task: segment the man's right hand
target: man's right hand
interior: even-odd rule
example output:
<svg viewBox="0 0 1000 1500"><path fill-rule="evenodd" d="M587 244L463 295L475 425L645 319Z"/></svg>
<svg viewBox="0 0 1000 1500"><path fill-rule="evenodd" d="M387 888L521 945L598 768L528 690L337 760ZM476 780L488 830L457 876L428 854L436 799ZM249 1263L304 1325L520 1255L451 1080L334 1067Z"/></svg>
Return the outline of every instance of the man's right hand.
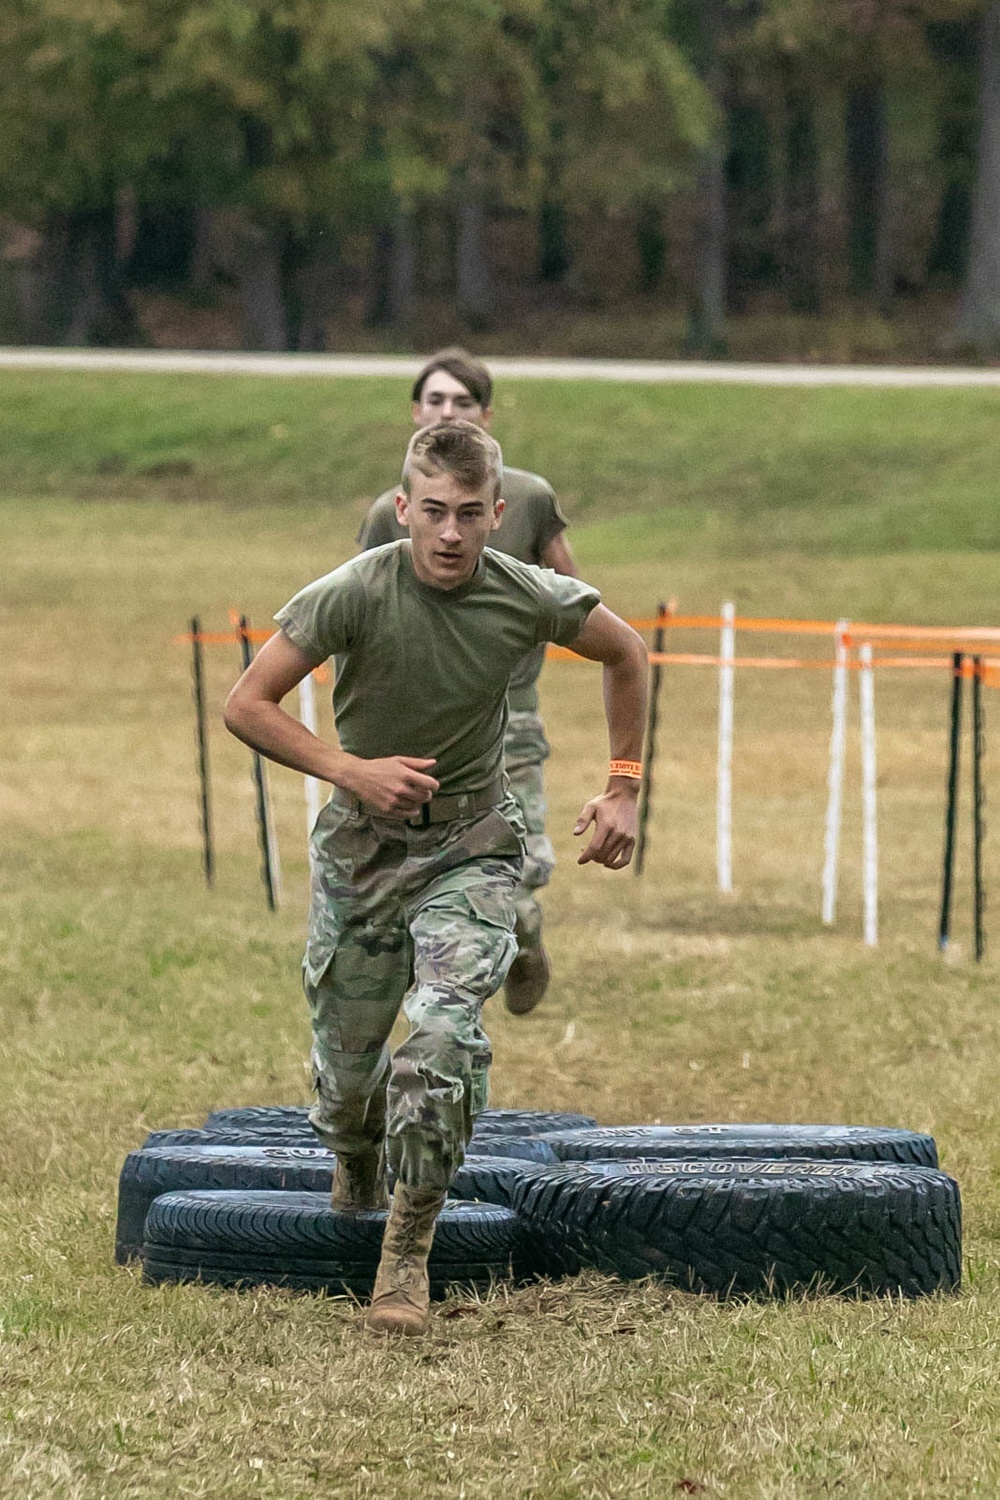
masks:
<svg viewBox="0 0 1000 1500"><path fill-rule="evenodd" d="M377 759L351 758L351 764L337 778L337 783L379 813L391 817L408 818L416 815L438 790L440 783L428 773L436 763L434 759L396 756Z"/></svg>

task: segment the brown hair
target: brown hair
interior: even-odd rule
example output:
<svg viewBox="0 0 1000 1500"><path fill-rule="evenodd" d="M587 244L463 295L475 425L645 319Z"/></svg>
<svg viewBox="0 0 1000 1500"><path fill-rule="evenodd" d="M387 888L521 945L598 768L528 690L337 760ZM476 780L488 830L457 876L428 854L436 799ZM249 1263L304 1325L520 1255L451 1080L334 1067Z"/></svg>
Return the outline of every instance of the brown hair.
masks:
<svg viewBox="0 0 1000 1500"><path fill-rule="evenodd" d="M402 485L404 492L409 496L411 471L415 469L427 476L442 471L454 477L463 488L471 493L478 492L488 485L492 486L494 504L500 495L503 460L499 444L481 428L468 421L438 423L418 430L410 440L403 466Z"/></svg>
<svg viewBox="0 0 1000 1500"><path fill-rule="evenodd" d="M464 386L484 410L490 407L492 395L492 378L486 366L463 348L455 346L441 350L431 356L418 375L412 389L412 400L416 403L420 402L424 385L429 376L439 370L443 370Z"/></svg>

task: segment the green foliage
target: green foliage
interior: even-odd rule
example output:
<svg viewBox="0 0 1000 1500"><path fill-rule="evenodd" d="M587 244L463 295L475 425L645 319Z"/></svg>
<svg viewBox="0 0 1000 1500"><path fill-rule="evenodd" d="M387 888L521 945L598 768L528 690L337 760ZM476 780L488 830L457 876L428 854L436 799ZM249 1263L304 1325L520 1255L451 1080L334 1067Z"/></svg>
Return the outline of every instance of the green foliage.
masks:
<svg viewBox="0 0 1000 1500"><path fill-rule="evenodd" d="M364 190L365 106L374 73L373 50L384 44L389 30L389 7L377 0L360 7L347 0L293 0L280 6L205 0L199 4L183 6L161 60L160 88L169 99L193 98L197 105L192 126L206 119L217 141L222 178L228 177L224 201L300 226L314 215L343 220Z"/></svg>
<svg viewBox="0 0 1000 1500"><path fill-rule="evenodd" d="M825 74L828 81L857 81L905 68L915 55L922 55L926 42L926 27L933 22L963 20L985 10L985 0L764 0L756 15L753 31L754 42L766 53L790 56Z"/></svg>
<svg viewBox="0 0 1000 1500"><path fill-rule="evenodd" d="M41 223L48 210L108 202L123 186L141 191L158 162L169 156L184 163L192 200L234 204L292 225L319 216L334 222L357 222L392 200L405 204L443 196L454 173L470 174L510 201L530 201L539 182L545 141L560 130L575 163L567 192L590 201L617 201L675 183L683 152L699 134L702 113L698 89L674 46L661 35L660 6L649 0L464 0L459 10L441 0L287 0L277 7L260 0L9 0L0 13L6 76L0 111L5 150L0 172L0 203L7 212Z"/></svg>
<svg viewBox="0 0 1000 1500"><path fill-rule="evenodd" d="M4 85L0 93L0 133L5 145L0 157L0 200L5 210L28 222L42 222L49 211L105 205L119 186L140 183L150 160L160 149L171 128L167 114L150 84L165 38L165 31L140 0L14 0L0 8L0 49L4 58Z"/></svg>
<svg viewBox="0 0 1000 1500"><path fill-rule="evenodd" d="M600 207L613 211L676 190L679 184L690 180L698 149L707 142L710 114L705 93L666 26L670 8L653 0L548 0L542 10L537 39L538 66L545 82L550 157L554 159L548 195L573 207Z"/></svg>

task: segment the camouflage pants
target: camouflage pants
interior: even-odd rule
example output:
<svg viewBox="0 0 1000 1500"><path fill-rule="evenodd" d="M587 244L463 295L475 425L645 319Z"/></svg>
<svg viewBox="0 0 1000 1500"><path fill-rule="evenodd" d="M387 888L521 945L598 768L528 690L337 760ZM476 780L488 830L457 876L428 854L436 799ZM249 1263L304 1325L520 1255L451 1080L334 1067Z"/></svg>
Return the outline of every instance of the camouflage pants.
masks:
<svg viewBox="0 0 1000 1500"><path fill-rule="evenodd" d="M443 1190L462 1161L475 1116L486 1105L491 1045L481 1025L481 1006L500 987L515 953L513 895L523 859L516 804L509 797L502 810L423 828L368 813L357 801L336 792L318 818L311 841L312 897L303 972L313 1031L312 1061L317 1099L309 1118L326 1145L344 1156L362 1152L385 1137L389 1167L405 1185ZM401 1007L409 1024L409 1036L390 1058L388 1039Z"/></svg>
<svg viewBox="0 0 1000 1500"><path fill-rule="evenodd" d="M533 893L548 884L555 862L553 847L545 831L546 802L544 793L543 762L550 752L540 717L535 713L511 711L505 745L505 762L511 792L516 800L526 829L525 859L522 875L515 894L516 935L519 947L538 946L541 940L542 911Z"/></svg>

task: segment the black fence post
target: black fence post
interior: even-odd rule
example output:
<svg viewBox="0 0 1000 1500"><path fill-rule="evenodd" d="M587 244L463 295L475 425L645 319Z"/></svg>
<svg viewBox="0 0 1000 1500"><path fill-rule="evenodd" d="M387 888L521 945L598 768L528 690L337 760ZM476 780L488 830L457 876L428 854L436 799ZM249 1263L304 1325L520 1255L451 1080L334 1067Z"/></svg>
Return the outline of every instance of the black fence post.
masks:
<svg viewBox="0 0 1000 1500"><path fill-rule="evenodd" d="M211 809L210 773L204 675L204 658L199 616L194 616L190 622L190 633L192 644L192 689L196 712L196 732L200 789L200 824L202 836L202 861L207 886L213 888L215 867Z"/></svg>
<svg viewBox="0 0 1000 1500"><path fill-rule="evenodd" d="M655 660L651 670L644 754L638 813L638 834L634 860L634 876L639 877L643 872L647 842L648 824L652 802L652 790L658 720L658 707L663 665ZM665 641L664 623L655 628L653 640L653 652L657 657L663 653ZM657 611L657 620L665 622L668 616L668 609L666 603L660 602Z"/></svg>
<svg viewBox="0 0 1000 1500"><path fill-rule="evenodd" d="M266 776L262 757L255 749L252 753L253 778L255 789L258 833L262 859L262 877L265 887L269 909L275 911L279 901L279 872L276 845L273 832ZM244 671L254 658L249 632L247 617L241 614L238 621L238 632Z"/></svg>
<svg viewBox="0 0 1000 1500"><path fill-rule="evenodd" d="M982 688L983 665L981 656L973 656L974 675L972 679L973 825L973 882L974 953L976 961L981 962L985 954L986 943L985 924L985 891L983 873L985 834L985 788L983 778L983 760L985 749L985 730Z"/></svg>
<svg viewBox="0 0 1000 1500"><path fill-rule="evenodd" d="M938 943L940 950L945 950L950 939L951 910L954 876L959 775L961 719L964 657L962 652L954 652L952 660L952 688L950 704L950 740L944 853L943 858L942 893Z"/></svg>

